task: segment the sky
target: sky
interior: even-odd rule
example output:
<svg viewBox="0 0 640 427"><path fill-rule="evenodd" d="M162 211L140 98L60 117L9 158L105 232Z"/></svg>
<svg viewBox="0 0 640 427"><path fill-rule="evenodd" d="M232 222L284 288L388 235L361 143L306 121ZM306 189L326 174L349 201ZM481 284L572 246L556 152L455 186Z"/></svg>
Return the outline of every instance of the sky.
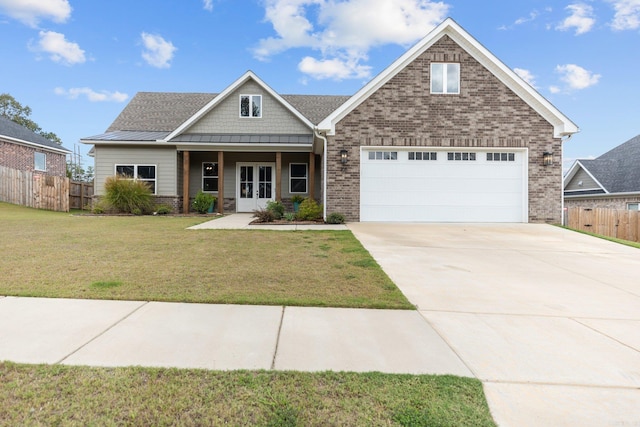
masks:
<svg viewBox="0 0 640 427"><path fill-rule="evenodd" d="M640 97L640 0L552 0L502 1L453 0L440 2L421 0L91 0L0 0L0 93L8 93L32 110L31 118L45 130L58 134L67 149L81 153L84 166L92 165L88 146L78 143L81 138L103 133L132 97L140 91L219 93L250 69L279 94L352 95L441 22L449 16L578 125L581 131L563 144L565 169L577 158L594 158L640 133L638 101Z"/></svg>

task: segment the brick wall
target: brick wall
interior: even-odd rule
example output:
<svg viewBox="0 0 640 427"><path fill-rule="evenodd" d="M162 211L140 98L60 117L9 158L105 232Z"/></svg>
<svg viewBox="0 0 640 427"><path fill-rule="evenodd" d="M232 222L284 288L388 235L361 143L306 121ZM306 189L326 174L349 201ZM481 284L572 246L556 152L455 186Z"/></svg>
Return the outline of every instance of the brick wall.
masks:
<svg viewBox="0 0 640 427"><path fill-rule="evenodd" d="M335 136L329 137L327 179L327 211L344 213L349 221L359 221L359 203L360 177L359 146L480 147L513 147L529 149L529 222L561 222L562 173L561 164L561 140L553 137L553 127L451 39L445 36L395 76L337 124ZM460 95L430 95L430 65L431 61L460 63ZM554 165L546 167L542 166L542 154L546 151L554 153ZM345 168L340 164L339 153L343 148L349 150L349 161Z"/></svg>
<svg viewBox="0 0 640 427"><path fill-rule="evenodd" d="M44 174L63 177L66 176L66 156L63 154L50 152L45 150L5 141L0 141L0 165L13 169L31 172L40 172L34 170L34 152L41 152L46 154L46 170Z"/></svg>
<svg viewBox="0 0 640 427"><path fill-rule="evenodd" d="M565 208L574 208L574 207L595 209L598 208L623 210L627 210L627 203L640 203L640 195L635 195L637 196L602 197L587 199L575 199L565 198Z"/></svg>

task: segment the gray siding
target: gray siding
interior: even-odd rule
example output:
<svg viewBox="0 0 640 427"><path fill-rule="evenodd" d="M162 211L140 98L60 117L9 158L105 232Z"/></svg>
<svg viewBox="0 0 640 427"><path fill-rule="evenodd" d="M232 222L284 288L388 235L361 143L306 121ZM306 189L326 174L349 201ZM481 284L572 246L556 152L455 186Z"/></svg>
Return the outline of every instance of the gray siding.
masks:
<svg viewBox="0 0 640 427"><path fill-rule="evenodd" d="M115 164L137 164L156 165L156 194L160 196L175 196L178 194L176 181L177 173L177 153L174 147L147 147L95 146L95 195L104 195L104 183L106 178L115 174Z"/></svg>
<svg viewBox="0 0 640 427"><path fill-rule="evenodd" d="M565 191L575 191L586 190L599 189L601 188L589 174L581 168L574 176L565 188ZM578 184L582 181L582 185Z"/></svg>
<svg viewBox="0 0 640 427"><path fill-rule="evenodd" d="M311 134L312 130L279 102L271 96L259 85L253 81L249 81L232 93L211 111L188 129L185 133L223 133L262 134ZM240 95L262 95L262 118L240 118L239 112Z"/></svg>

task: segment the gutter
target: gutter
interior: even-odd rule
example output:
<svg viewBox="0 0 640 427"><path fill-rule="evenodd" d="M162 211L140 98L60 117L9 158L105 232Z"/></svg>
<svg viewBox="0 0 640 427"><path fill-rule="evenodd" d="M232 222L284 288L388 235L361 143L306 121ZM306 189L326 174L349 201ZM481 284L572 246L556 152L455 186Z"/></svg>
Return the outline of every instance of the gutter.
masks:
<svg viewBox="0 0 640 427"><path fill-rule="evenodd" d="M323 140L323 185L322 189L323 197L322 195L323 215L323 220L326 221L327 215L327 206L326 202L327 198L327 151L328 145L327 138L321 134L319 132L317 128L314 128L314 134L319 138Z"/></svg>

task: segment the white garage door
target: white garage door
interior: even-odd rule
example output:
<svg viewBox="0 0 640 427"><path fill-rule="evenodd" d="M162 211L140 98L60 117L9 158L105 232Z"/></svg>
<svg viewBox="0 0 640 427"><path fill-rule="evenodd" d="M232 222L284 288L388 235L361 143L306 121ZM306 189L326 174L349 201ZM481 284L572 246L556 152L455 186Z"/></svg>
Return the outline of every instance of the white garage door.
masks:
<svg viewBox="0 0 640 427"><path fill-rule="evenodd" d="M433 222L527 222L527 152L523 150L500 151L453 149L444 150L424 149L413 151L403 151L388 147L362 148L361 156L360 221Z"/></svg>

